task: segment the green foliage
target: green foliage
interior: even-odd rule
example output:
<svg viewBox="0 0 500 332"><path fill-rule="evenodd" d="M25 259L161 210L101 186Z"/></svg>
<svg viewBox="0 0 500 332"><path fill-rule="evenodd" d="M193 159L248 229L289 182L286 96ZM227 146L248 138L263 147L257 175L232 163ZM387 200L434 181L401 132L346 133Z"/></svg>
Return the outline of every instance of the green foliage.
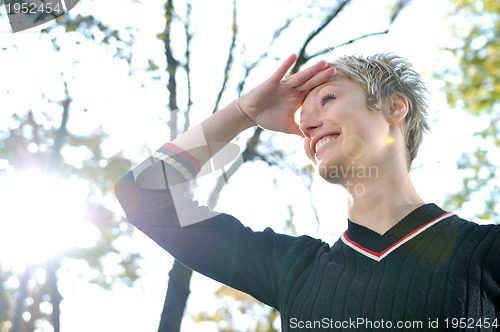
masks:
<svg viewBox="0 0 500 332"><path fill-rule="evenodd" d="M498 181L499 176L497 166L500 144L500 13L500 2L493 0L472 1L464 0L454 0L455 8L450 14L450 20L453 27L454 35L462 41L461 45L449 50L459 62L457 68L446 71L444 77L448 79L445 88L450 106L462 108L471 114L482 117L488 120L488 125L475 134L483 140L482 146L477 147L475 151L468 151L463 154L457 165L458 169L464 170L463 187L459 192L448 197L447 204L449 209L461 208L468 201L483 202L483 211L476 214L477 218L494 222L500 223L500 219L498 203L500 199L500 189Z"/></svg>
<svg viewBox="0 0 500 332"><path fill-rule="evenodd" d="M217 290L215 295L217 299L221 301L222 305L216 309L214 313L203 311L192 317L194 323L211 322L216 324L218 331L231 332L235 332L236 323L245 316L249 316L252 320L256 321L254 326L246 328L245 331L252 332L274 332L279 330L274 327L279 319L279 312L269 307L263 305L252 297L247 294L234 289L225 285L221 285Z"/></svg>
<svg viewBox="0 0 500 332"><path fill-rule="evenodd" d="M132 56L131 49L137 29L130 27L126 27L123 29L116 29L112 27L93 16L84 16L79 14L77 15L64 15L59 17L56 21L57 25L64 28L67 34L73 33L81 36L83 40L92 41L104 47L109 51L117 58L124 59L130 64L132 60ZM57 42L57 35L53 38L55 50L61 50ZM44 30L48 34L54 26L52 26Z"/></svg>
<svg viewBox="0 0 500 332"><path fill-rule="evenodd" d="M463 41L459 47L449 49L458 60L458 68L453 72L461 78L458 84L448 83L446 92L451 106L456 106L461 101L465 109L473 114L478 115L484 114L491 115L494 107L498 107L500 96L500 7L500 3L495 0L469 1L462 0L455 0L455 10L451 13L450 12L454 35Z"/></svg>

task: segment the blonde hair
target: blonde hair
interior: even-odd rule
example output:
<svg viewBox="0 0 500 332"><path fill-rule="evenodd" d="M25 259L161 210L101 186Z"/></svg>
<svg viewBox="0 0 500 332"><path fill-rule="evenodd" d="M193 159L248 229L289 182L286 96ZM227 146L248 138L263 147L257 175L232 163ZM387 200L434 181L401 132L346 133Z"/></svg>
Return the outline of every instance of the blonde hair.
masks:
<svg viewBox="0 0 500 332"><path fill-rule="evenodd" d="M407 161L408 169L416 156L423 139L423 134L430 129L427 120L427 105L428 90L420 75L416 71L411 63L405 58L392 54L376 54L368 57L358 56L342 56L331 63L337 70L336 77L349 79L361 85L367 93L367 108L371 110L382 110L382 104L396 93L400 93L408 99L409 105L408 113L405 118L404 134L406 142Z"/></svg>

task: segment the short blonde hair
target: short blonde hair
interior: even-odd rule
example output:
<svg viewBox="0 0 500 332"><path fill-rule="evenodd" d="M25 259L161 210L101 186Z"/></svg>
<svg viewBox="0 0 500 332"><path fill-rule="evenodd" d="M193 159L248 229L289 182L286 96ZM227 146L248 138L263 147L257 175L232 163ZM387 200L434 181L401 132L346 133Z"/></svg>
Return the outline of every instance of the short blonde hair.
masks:
<svg viewBox="0 0 500 332"><path fill-rule="evenodd" d="M376 54L368 57L348 55L340 57L331 63L337 70L336 77L349 79L361 85L367 93L367 107L371 110L380 110L383 102L396 93L403 94L408 99L409 105L408 113L405 118L404 134L406 142L407 161L408 169L416 156L423 139L424 133L430 129L427 120L427 104L428 90L420 75L416 71L411 63L405 58L392 54Z"/></svg>

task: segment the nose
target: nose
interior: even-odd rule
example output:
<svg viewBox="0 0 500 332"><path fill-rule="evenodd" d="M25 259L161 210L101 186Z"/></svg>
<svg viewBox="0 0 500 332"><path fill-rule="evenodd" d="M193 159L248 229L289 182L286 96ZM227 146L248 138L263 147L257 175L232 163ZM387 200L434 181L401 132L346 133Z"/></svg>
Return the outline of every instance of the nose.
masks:
<svg viewBox="0 0 500 332"><path fill-rule="evenodd" d="M299 128L304 135L305 137L310 138L314 136L315 132L316 132L320 129L323 124L321 120L313 118L302 118L299 125Z"/></svg>

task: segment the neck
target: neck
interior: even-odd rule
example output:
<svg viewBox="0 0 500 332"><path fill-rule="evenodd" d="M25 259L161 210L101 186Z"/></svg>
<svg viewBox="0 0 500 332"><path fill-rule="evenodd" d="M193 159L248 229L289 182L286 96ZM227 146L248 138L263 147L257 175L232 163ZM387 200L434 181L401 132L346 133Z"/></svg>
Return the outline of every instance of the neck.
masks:
<svg viewBox="0 0 500 332"><path fill-rule="evenodd" d="M350 186L345 186L352 198L349 210L349 219L353 222L368 228L380 234L384 234L386 232L412 211L424 204L414 187L405 168L398 171L391 170L382 174L377 178L371 178L363 179Z"/></svg>

